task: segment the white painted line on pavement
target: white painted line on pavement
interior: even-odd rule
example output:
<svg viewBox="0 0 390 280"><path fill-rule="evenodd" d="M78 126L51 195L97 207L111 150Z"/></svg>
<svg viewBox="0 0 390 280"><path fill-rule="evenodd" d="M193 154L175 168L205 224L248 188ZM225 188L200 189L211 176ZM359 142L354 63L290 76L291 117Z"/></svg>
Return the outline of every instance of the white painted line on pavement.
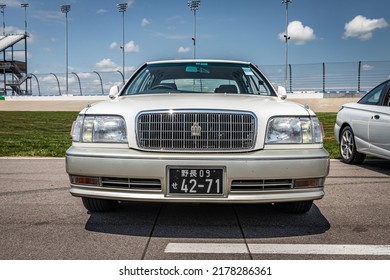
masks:
<svg viewBox="0 0 390 280"><path fill-rule="evenodd" d="M382 255L390 255L390 245L348 245L322 244L324 245L316 244L248 244L248 248L245 244L233 243L170 243L166 246L165 253L194 253L217 254L248 254L249 252L252 254L271 254L318 255L373 255L377 256Z"/></svg>
<svg viewBox="0 0 390 280"><path fill-rule="evenodd" d="M267 244L248 244L249 247L252 254L298 254L331 255L390 255L390 246L386 245L349 245L341 244L339 245L331 244Z"/></svg>
<svg viewBox="0 0 390 280"><path fill-rule="evenodd" d="M165 253L206 253L229 254L249 254L247 247L244 243L240 244L234 243L170 243L166 246Z"/></svg>

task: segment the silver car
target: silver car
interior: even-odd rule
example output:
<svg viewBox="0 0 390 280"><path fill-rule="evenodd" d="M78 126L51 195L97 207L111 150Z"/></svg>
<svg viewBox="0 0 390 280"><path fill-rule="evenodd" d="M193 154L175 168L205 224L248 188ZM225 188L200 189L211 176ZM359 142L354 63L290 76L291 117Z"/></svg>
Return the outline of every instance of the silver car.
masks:
<svg viewBox="0 0 390 280"><path fill-rule="evenodd" d="M390 79L375 87L356 103L350 103L343 105L342 109L338 112L336 123L334 129L335 138L339 143L339 147L342 161L351 164L359 164L363 162L367 154L390 160Z"/></svg>
<svg viewBox="0 0 390 280"><path fill-rule="evenodd" d="M123 87L113 87L109 95L110 99L83 109L74 124L72 131L73 142L66 154L66 170L69 175L72 195L82 198L85 207L91 211L105 211L113 209L119 201L226 203L273 203L283 211L303 214L311 209L313 201L324 197L324 182L329 170L329 155L323 146L323 130L318 118L307 106L287 101L285 88L280 87L276 90L256 66L248 62L209 60L175 60L146 63L136 71Z"/></svg>

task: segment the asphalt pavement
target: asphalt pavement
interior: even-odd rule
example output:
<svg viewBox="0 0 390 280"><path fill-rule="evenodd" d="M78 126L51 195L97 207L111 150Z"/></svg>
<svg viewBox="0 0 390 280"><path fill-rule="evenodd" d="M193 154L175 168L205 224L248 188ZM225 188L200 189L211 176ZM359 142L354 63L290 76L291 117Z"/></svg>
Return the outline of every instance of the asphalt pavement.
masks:
<svg viewBox="0 0 390 280"><path fill-rule="evenodd" d="M258 259L345 260L390 259L390 161L378 160L369 160L358 166L347 165L332 159L330 174L326 182L326 196L321 200L316 201L312 209L306 215L291 215L278 212L270 205L242 205L137 203L122 203L117 211L109 213L90 213L84 209L81 199L70 196L64 158L0 158L0 260L71 260L75 259L153 260L207 260L216 259L243 260Z"/></svg>

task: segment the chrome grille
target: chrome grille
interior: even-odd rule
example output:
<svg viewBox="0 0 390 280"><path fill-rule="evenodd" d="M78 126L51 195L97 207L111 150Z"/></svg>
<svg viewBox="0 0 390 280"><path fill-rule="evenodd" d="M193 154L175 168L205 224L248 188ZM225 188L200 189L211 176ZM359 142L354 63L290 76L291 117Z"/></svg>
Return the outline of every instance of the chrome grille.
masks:
<svg viewBox="0 0 390 280"><path fill-rule="evenodd" d="M152 190L161 190L161 184L160 180L156 179L140 179L120 178L106 177L102 177L101 180L101 187L112 188L137 189Z"/></svg>
<svg viewBox="0 0 390 280"><path fill-rule="evenodd" d="M137 136L138 146L143 149L150 150L178 150L201 151L207 151L224 150L228 151L237 150L248 150L253 148L255 144L256 130L256 119L254 115L248 112L236 111L175 111L173 112L167 111L142 112L137 119Z"/></svg>
<svg viewBox="0 0 390 280"><path fill-rule="evenodd" d="M231 189L232 193L234 191L255 191L276 190L282 190L289 189L293 188L293 180L291 179L268 179L266 180L260 179L258 180L236 180L232 181Z"/></svg>

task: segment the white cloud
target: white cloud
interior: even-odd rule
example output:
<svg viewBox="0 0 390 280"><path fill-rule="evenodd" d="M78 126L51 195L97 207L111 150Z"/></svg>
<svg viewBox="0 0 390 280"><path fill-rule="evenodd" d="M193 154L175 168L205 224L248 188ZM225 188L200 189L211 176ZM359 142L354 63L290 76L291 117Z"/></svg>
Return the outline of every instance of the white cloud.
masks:
<svg viewBox="0 0 390 280"><path fill-rule="evenodd" d="M95 70L99 72L99 71L104 72L112 72L121 71L122 73L122 65L119 65L114 62L110 59L108 58L106 58L99 61L95 64ZM126 66L125 69L126 73L127 72L133 71L137 68L133 66Z"/></svg>
<svg viewBox="0 0 390 280"><path fill-rule="evenodd" d="M293 21L289 23L288 28L288 35L290 38L290 42L295 44L298 45L302 45L309 41L317 39L312 28L303 25L302 22L298 21ZM285 33L284 32L279 34L279 39L283 41L285 41L285 36L284 38Z"/></svg>
<svg viewBox="0 0 390 280"><path fill-rule="evenodd" d="M125 1L127 2L129 7L131 7L135 2L135 0L129 0Z"/></svg>
<svg viewBox="0 0 390 280"><path fill-rule="evenodd" d="M181 47L183 46L179 47L178 52L179 53L186 53L190 51L192 49L188 47Z"/></svg>
<svg viewBox="0 0 390 280"><path fill-rule="evenodd" d="M110 45L110 49L114 49L118 48L118 43L116 42L112 42Z"/></svg>
<svg viewBox="0 0 390 280"><path fill-rule="evenodd" d="M135 52L139 52L140 50L139 45L137 45L134 41L130 41L125 44L125 52L130 52L134 53ZM110 45L110 49L120 49L123 47L116 42L112 42Z"/></svg>
<svg viewBox="0 0 390 280"><path fill-rule="evenodd" d="M165 39L174 40L179 40L188 39L189 37L188 35L184 35L176 34L166 33L156 32L155 35L159 37L161 37Z"/></svg>
<svg viewBox="0 0 390 280"><path fill-rule="evenodd" d="M25 60L25 52L23 51L18 51L14 50L13 55L13 57L14 60L23 61ZM27 58L30 59L32 58L32 54L28 52L27 53ZM11 57L7 57L5 58L10 60L12 59Z"/></svg>
<svg viewBox="0 0 390 280"><path fill-rule="evenodd" d="M132 41L130 41L125 44L125 52L139 52L140 50L139 46L134 43L136 42Z"/></svg>
<svg viewBox="0 0 390 280"><path fill-rule="evenodd" d="M11 26L6 26L5 29L5 33L8 34L24 34L25 31L17 27Z"/></svg>
<svg viewBox="0 0 390 280"><path fill-rule="evenodd" d="M92 73L88 72L79 72L81 73L77 73L80 78L90 78L92 75Z"/></svg>
<svg viewBox="0 0 390 280"><path fill-rule="evenodd" d="M106 58L101 60L95 64L95 69L98 71L116 71L120 69L121 67L115 63L110 59L108 58Z"/></svg>
<svg viewBox="0 0 390 280"><path fill-rule="evenodd" d="M97 10L96 14L101 14L109 12L108 11L104 9L100 9L98 10Z"/></svg>
<svg viewBox="0 0 390 280"><path fill-rule="evenodd" d="M1 2L5 4L9 7L20 7L20 4L25 2L21 2L20 0L5 0L7 1L3 1Z"/></svg>
<svg viewBox="0 0 390 280"><path fill-rule="evenodd" d="M363 66L362 64L362 70L366 71L370 71L374 69L374 66L368 64L364 64Z"/></svg>
<svg viewBox="0 0 390 280"><path fill-rule="evenodd" d="M55 22L61 24L63 23L63 18L64 18L63 14L59 11L50 11L42 10L38 11L34 11L34 13L31 13L31 18L44 22L51 22L49 23Z"/></svg>
<svg viewBox="0 0 390 280"><path fill-rule="evenodd" d="M361 40L363 41L371 39L373 35L373 31L376 29L380 29L388 27L388 24L384 18L376 19L369 19L363 16L359 15L349 22L345 24L345 30L343 38L345 39L350 38L356 37Z"/></svg>
<svg viewBox="0 0 390 280"><path fill-rule="evenodd" d="M144 27L150 24L151 24L150 20L146 19L148 18L143 18L141 23L141 27Z"/></svg>

